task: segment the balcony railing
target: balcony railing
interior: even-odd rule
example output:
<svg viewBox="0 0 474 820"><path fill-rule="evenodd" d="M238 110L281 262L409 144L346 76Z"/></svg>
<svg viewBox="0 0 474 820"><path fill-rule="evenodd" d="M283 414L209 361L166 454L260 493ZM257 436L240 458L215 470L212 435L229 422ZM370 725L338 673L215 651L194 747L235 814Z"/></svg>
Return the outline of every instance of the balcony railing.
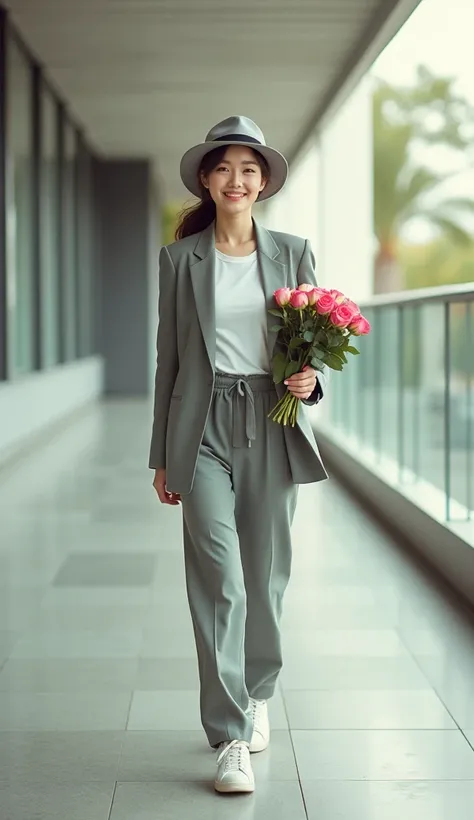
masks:
<svg viewBox="0 0 474 820"><path fill-rule="evenodd" d="M343 373L334 374L324 424L341 443L354 446L382 470L387 469L406 493L416 495L424 494L427 505L436 516L446 521L470 520L473 516L474 500L474 405L473 386L474 364L474 283L448 288L426 289L376 297L361 307L372 325L372 334L359 340L360 355L351 359Z"/></svg>

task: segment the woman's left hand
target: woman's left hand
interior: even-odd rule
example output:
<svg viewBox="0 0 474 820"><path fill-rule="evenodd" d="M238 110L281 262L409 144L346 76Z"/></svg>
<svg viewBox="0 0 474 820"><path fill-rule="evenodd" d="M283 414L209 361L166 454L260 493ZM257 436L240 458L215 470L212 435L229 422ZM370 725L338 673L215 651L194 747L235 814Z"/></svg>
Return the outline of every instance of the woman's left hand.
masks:
<svg viewBox="0 0 474 820"><path fill-rule="evenodd" d="M315 369L306 364L302 372L297 373L285 380L284 383L289 391L298 399L308 399L316 388L317 380L317 375Z"/></svg>

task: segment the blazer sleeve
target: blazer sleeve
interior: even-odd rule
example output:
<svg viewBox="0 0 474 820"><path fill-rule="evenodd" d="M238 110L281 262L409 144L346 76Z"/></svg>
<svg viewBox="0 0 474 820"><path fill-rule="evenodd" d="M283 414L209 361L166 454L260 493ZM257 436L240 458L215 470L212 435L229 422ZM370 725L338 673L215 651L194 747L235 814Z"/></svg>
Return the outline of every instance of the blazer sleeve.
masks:
<svg viewBox="0 0 474 820"><path fill-rule="evenodd" d="M174 266L168 250L165 245L160 251L159 262L159 286L157 347L157 362L155 378L153 423L149 461L149 468L154 469L166 468L166 436L171 395L178 371L178 358L176 324L176 276Z"/></svg>
<svg viewBox="0 0 474 820"><path fill-rule="evenodd" d="M297 280L298 284L308 283L317 288L317 281L315 271L315 258L311 246L310 241L306 239L302 256L298 267L297 276ZM303 403L310 406L317 404L323 397L326 390L328 378L328 370L326 365L323 370L317 372L317 381L315 389L308 399L302 399Z"/></svg>

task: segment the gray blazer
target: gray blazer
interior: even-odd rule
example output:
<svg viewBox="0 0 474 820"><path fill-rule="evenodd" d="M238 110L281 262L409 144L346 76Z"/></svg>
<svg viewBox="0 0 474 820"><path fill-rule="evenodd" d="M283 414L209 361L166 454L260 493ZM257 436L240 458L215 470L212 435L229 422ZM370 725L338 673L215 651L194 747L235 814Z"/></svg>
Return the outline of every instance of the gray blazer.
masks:
<svg viewBox="0 0 474 820"><path fill-rule="evenodd" d="M202 440L212 399L215 370L215 223L205 230L162 248L159 261L159 321L157 339L157 365L155 382L154 415L149 464L151 469L166 468L167 490L185 495L191 492L199 448ZM293 287L304 282L316 285L314 257L308 240L292 235L267 231L264 227L255 222L260 275L268 308L275 307L273 293L280 287ZM296 484L315 482L327 478L305 407L301 405L297 424L294 428L284 427L288 456L293 479ZM326 373L318 373L318 387L305 403L311 405L319 401L325 389ZM268 313L268 354L273 355L277 334L269 328L275 324L275 317ZM287 391L283 383L275 386L279 398Z"/></svg>

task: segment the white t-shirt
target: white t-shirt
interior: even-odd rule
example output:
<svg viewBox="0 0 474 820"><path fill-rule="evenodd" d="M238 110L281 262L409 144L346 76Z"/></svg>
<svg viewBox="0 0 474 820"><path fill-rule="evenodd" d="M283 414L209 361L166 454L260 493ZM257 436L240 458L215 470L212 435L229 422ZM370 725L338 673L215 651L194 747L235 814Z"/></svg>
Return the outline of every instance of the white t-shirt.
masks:
<svg viewBox="0 0 474 820"><path fill-rule="evenodd" d="M267 313L266 302L259 275L257 251L247 256L241 257L229 256L216 249L215 283L216 331L216 369L226 373L247 375L269 373L270 367L267 343Z"/></svg>

